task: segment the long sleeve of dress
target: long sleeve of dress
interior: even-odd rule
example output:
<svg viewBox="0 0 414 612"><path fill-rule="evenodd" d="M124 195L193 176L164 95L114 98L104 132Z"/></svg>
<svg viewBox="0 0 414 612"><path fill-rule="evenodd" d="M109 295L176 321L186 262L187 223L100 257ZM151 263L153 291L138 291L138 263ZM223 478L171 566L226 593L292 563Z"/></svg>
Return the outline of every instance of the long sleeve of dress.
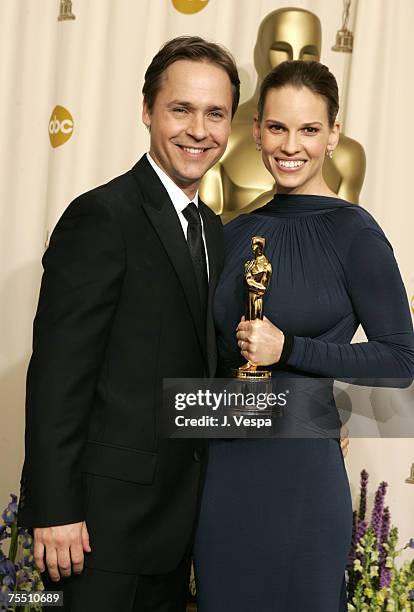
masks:
<svg viewBox="0 0 414 612"><path fill-rule="evenodd" d="M354 383L382 386L408 387L414 376L414 338L412 322L405 290L391 246L380 231L371 227L365 227L354 234L343 260L343 265L349 294L356 315L369 341L350 344L340 344L324 341L314 338L294 336L292 351L286 363L299 370L325 377L352 379Z"/></svg>

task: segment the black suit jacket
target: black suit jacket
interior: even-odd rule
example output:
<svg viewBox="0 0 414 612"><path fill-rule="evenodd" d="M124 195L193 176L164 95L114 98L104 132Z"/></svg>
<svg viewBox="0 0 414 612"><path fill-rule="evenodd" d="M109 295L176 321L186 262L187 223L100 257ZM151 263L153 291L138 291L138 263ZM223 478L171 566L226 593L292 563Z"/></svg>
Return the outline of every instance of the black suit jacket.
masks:
<svg viewBox="0 0 414 612"><path fill-rule="evenodd" d="M200 202L209 259L209 302L206 326L202 319L196 281L185 236L167 192L145 156L129 172L73 200L57 224L43 259L44 270L33 336L33 351L27 378L25 454L18 519L20 525L30 528L86 521L89 530L92 552L86 555L86 565L113 571L137 573L163 573L175 567L190 546L196 516L205 454L204 445L196 440L163 440L159 431L163 377L180 378L213 376L217 365L212 309L213 294L222 265L223 254L221 222L207 206Z"/></svg>

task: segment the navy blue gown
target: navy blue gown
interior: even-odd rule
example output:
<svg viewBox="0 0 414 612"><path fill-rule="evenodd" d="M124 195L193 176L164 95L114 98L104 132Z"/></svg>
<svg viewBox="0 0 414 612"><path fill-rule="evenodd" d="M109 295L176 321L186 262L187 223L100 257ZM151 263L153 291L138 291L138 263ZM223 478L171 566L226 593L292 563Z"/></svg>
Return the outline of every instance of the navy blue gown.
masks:
<svg viewBox="0 0 414 612"><path fill-rule="evenodd" d="M215 317L222 374L241 363L235 331L243 311L243 265L252 255L250 241L253 235L265 236L267 242L265 252L274 269L264 303L264 312L285 334L293 335L293 348L283 368L287 376L369 379L370 384L387 385L386 379L394 379L391 386L407 386L414 375L414 335L405 291L391 247L381 229L369 213L360 207L337 198L307 195L277 195L270 203L255 212L240 216L225 227L225 265L215 296ZM322 438L299 437L295 439L256 439L210 440L208 464L194 551L199 612L346 612L346 597L344 575L351 538L352 510L349 486L338 437ZM363 326L369 342L349 344L359 324Z"/></svg>

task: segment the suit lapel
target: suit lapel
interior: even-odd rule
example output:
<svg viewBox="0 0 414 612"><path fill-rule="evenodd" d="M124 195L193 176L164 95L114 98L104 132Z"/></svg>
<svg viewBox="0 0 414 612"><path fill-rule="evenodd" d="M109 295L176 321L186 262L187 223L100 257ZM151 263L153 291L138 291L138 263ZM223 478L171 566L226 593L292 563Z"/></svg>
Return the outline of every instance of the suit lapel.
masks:
<svg viewBox="0 0 414 612"><path fill-rule="evenodd" d="M201 310L195 275L187 244L179 219L172 203L162 183L144 155L137 164L133 167L132 171L141 189L143 201L143 207L148 217L161 241L176 272L183 289L190 311L192 315L197 333L204 355L206 355L206 336L201 314Z"/></svg>

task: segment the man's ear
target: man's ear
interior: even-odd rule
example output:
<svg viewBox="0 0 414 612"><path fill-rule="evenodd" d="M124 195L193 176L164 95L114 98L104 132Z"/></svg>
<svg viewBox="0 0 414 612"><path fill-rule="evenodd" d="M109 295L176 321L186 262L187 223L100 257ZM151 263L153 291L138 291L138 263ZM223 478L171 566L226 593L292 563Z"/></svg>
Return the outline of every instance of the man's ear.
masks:
<svg viewBox="0 0 414 612"><path fill-rule="evenodd" d="M145 99L145 97L143 101L142 112L142 120L146 128L150 131L151 121L151 114L147 103Z"/></svg>

